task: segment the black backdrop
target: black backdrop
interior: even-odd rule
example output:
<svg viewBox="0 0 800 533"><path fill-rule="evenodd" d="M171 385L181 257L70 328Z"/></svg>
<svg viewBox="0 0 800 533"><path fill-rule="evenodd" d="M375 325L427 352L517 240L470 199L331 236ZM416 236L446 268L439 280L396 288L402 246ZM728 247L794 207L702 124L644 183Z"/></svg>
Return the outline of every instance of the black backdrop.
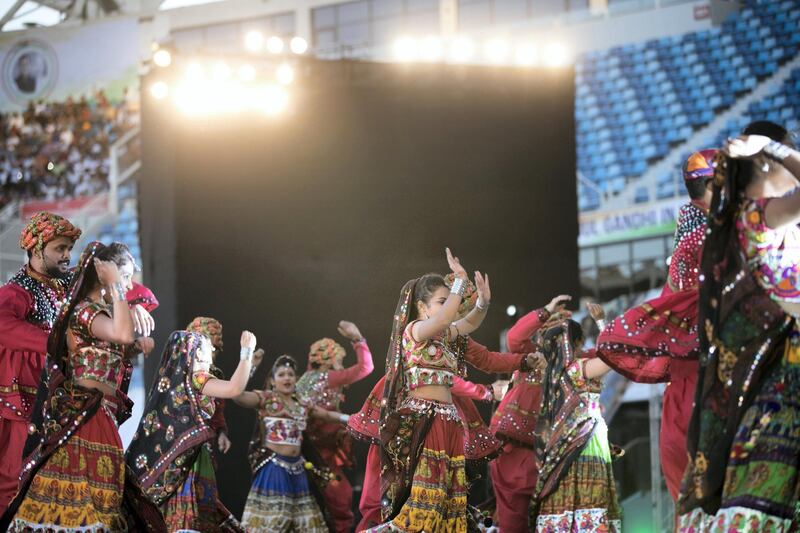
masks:
<svg viewBox="0 0 800 533"><path fill-rule="evenodd" d="M538 307L560 292L578 294L577 209L575 173L572 71L312 61L303 66L292 90L291 110L279 118L254 115L199 119L183 117L167 102L144 98L143 131L144 165L139 187L140 224L146 281L163 303L157 313L157 345L161 346L172 329L182 327L196 315L214 316L224 323L226 351L217 363L230 375L238 362L238 336L242 328L252 329L269 354L250 386L260 386L274 358L280 353L293 353L304 367L309 344L322 336L336 337L336 321L346 318L358 324L373 350L376 373L349 389L343 411L355 412L383 370L393 312L404 281L429 271L447 272L443 248L450 246L468 270L488 271L493 291L492 309L476 339L497 350L507 304ZM234 449L220 460L218 479L223 500L239 517L250 485L245 451L254 423L254 414L229 403L226 414ZM147 377L153 374L159 357L148 359Z"/></svg>

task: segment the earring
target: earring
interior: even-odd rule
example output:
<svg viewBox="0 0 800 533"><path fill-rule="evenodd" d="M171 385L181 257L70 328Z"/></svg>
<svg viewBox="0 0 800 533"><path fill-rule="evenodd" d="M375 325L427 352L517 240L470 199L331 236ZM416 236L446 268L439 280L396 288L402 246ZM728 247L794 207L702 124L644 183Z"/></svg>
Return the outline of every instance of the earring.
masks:
<svg viewBox="0 0 800 533"><path fill-rule="evenodd" d="M101 291L101 296L104 297L106 296L106 289L102 288Z"/></svg>
<svg viewBox="0 0 800 533"><path fill-rule="evenodd" d="M762 165L761 170L764 172L768 172L770 168L768 163L766 162Z"/></svg>

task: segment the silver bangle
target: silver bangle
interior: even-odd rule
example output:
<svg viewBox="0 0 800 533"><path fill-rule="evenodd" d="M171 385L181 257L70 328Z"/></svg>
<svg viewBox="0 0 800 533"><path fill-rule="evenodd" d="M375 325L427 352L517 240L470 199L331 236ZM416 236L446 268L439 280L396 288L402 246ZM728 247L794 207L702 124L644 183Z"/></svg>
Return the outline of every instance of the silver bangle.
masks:
<svg viewBox="0 0 800 533"><path fill-rule="evenodd" d="M116 282L112 285L115 293L116 291L115 298L118 301L126 301L126 292L121 282Z"/></svg>
<svg viewBox="0 0 800 533"><path fill-rule="evenodd" d="M778 161L782 161L788 157L791 153L791 149L779 142L773 140L768 143L762 150L765 155L774 160Z"/></svg>
<svg viewBox="0 0 800 533"><path fill-rule="evenodd" d="M479 311L483 312L487 310L490 304L488 303L483 302L481 298L479 297L476 302L476 306L475 306Z"/></svg>
<svg viewBox="0 0 800 533"><path fill-rule="evenodd" d="M346 414L342 413L340 413L338 417L340 422L344 423L342 424L347 424L349 420L350 416Z"/></svg>
<svg viewBox="0 0 800 533"><path fill-rule="evenodd" d="M254 349L249 347L241 347L240 356L240 360L251 360L254 353Z"/></svg>
<svg viewBox="0 0 800 533"><path fill-rule="evenodd" d="M466 282L461 278L455 278L451 286L450 291L451 294L455 294L461 297L463 297L464 292L466 287Z"/></svg>
<svg viewBox="0 0 800 533"><path fill-rule="evenodd" d="M605 329L606 325L606 323L605 319L600 319L596 321L598 327L601 331Z"/></svg>

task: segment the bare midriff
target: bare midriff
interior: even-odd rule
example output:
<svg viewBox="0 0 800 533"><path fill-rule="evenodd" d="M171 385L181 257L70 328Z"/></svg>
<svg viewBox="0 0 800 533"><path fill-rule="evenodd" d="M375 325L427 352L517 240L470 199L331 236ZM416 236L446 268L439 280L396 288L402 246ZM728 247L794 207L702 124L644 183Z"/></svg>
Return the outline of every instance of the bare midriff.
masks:
<svg viewBox="0 0 800 533"><path fill-rule="evenodd" d="M410 391L409 396L423 399L436 401L444 403L452 403L452 396L449 386L437 385L423 385L425 386L420 386Z"/></svg>
<svg viewBox="0 0 800 533"><path fill-rule="evenodd" d="M291 457L296 457L300 455L301 451L300 446L295 445L283 444L279 444L267 443L267 448L276 453L280 455Z"/></svg>
<svg viewBox="0 0 800 533"><path fill-rule="evenodd" d="M108 396L116 396L116 388L104 383L92 379L83 378L75 380L75 384L85 388L98 390L104 394Z"/></svg>

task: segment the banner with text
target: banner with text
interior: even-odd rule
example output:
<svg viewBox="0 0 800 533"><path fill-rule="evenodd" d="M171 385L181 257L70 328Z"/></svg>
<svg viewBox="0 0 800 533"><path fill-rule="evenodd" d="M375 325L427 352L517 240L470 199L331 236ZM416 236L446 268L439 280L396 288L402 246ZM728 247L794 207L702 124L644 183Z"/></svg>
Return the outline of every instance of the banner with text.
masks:
<svg viewBox="0 0 800 533"><path fill-rule="evenodd" d="M677 218L680 207L688 202L688 197L679 197L674 199L638 205L627 209L608 211L583 213L579 215L580 226L579 243L581 247L611 242L624 241L645 237L668 234L674 232Z"/></svg>

